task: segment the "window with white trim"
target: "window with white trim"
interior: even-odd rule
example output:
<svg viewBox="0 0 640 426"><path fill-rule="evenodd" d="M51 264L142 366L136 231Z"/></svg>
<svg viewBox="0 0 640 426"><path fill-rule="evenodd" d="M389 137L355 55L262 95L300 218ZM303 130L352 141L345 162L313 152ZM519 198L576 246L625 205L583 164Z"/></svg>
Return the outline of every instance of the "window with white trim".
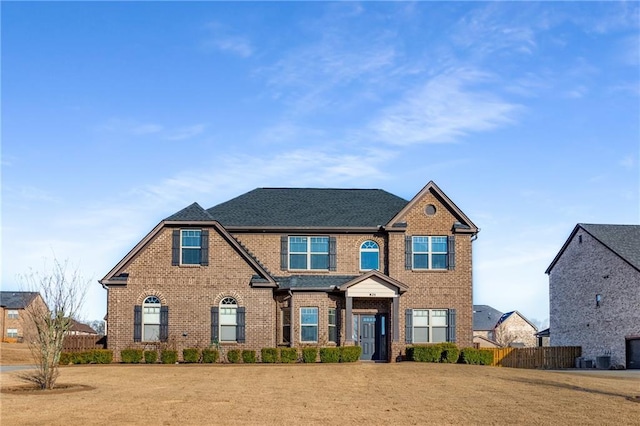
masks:
<svg viewBox="0 0 640 426"><path fill-rule="evenodd" d="M160 341L160 317L161 303L157 296L149 296L144 301L142 307L142 325L143 323L142 332L143 330L142 341Z"/></svg>
<svg viewBox="0 0 640 426"><path fill-rule="evenodd" d="M379 247L377 243L371 240L367 240L361 244L360 249L360 270L379 270Z"/></svg>
<svg viewBox="0 0 640 426"><path fill-rule="evenodd" d="M180 257L181 255L180 264L186 265L201 264L201 230L191 229L181 229L181 242Z"/></svg>
<svg viewBox="0 0 640 426"><path fill-rule="evenodd" d="M8 310L7 313L7 318L10 319L17 319L19 318L19 314L18 310Z"/></svg>
<svg viewBox="0 0 640 426"><path fill-rule="evenodd" d="M414 309L412 314L413 320L413 329L412 333L413 337L413 343L438 343L447 341L447 329L448 325L447 320L447 309L434 309L430 310L424 309Z"/></svg>
<svg viewBox="0 0 640 426"><path fill-rule="evenodd" d="M281 309L281 323L282 327L281 338L281 343L286 344L291 344L291 307L286 307Z"/></svg>
<svg viewBox="0 0 640 426"><path fill-rule="evenodd" d="M337 321L336 308L328 308L328 341L330 342L337 343Z"/></svg>
<svg viewBox="0 0 640 426"><path fill-rule="evenodd" d="M18 330L14 328L9 328L11 329L7 329L7 337L12 338L17 338L18 336Z"/></svg>
<svg viewBox="0 0 640 426"><path fill-rule="evenodd" d="M325 270L329 269L329 237L321 236L289 236L289 269L304 270Z"/></svg>
<svg viewBox="0 0 640 426"><path fill-rule="evenodd" d="M237 328L237 313L238 305L236 300L231 297L226 297L220 302L219 309L219 313L220 341L224 342L227 341L237 341L237 336L236 332Z"/></svg>
<svg viewBox="0 0 640 426"><path fill-rule="evenodd" d="M316 343L318 340L318 307L301 307L300 310L300 342L311 342Z"/></svg>
<svg viewBox="0 0 640 426"><path fill-rule="evenodd" d="M447 236L414 236L412 239L412 269L447 269Z"/></svg>

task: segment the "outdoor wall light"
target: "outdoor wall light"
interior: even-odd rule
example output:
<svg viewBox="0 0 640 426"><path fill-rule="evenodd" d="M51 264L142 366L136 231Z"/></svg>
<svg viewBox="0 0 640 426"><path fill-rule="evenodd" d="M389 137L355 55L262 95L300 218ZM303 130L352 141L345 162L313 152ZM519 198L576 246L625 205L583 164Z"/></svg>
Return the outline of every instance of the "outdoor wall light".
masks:
<svg viewBox="0 0 640 426"><path fill-rule="evenodd" d="M596 307L600 307L601 305L602 298L601 294L596 294L595 300L596 302Z"/></svg>

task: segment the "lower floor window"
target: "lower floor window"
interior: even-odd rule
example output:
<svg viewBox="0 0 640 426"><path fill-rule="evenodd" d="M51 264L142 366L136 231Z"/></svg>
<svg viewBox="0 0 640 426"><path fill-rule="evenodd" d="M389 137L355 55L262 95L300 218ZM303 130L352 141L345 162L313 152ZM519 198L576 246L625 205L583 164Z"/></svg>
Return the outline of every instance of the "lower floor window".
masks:
<svg viewBox="0 0 640 426"><path fill-rule="evenodd" d="M237 321L237 303L235 299L230 297L225 297L220 304L220 341L236 341L237 339L236 333Z"/></svg>
<svg viewBox="0 0 640 426"><path fill-rule="evenodd" d="M329 308L328 313L328 341L330 342L337 343L337 337L336 314L336 309L334 308Z"/></svg>
<svg viewBox="0 0 640 426"><path fill-rule="evenodd" d="M413 310L413 343L438 343L447 341L447 309L429 310L421 310Z"/></svg>
<svg viewBox="0 0 640 426"><path fill-rule="evenodd" d="M300 322L301 326L300 333L301 334L300 339L303 342L318 342L318 307L302 307L300 310Z"/></svg>
<svg viewBox="0 0 640 426"><path fill-rule="evenodd" d="M281 343L287 344L291 343L291 309L287 307L282 309L281 314L282 333L281 336Z"/></svg>
<svg viewBox="0 0 640 426"><path fill-rule="evenodd" d="M13 338L17 338L18 336L18 330L16 329L7 329L7 337Z"/></svg>

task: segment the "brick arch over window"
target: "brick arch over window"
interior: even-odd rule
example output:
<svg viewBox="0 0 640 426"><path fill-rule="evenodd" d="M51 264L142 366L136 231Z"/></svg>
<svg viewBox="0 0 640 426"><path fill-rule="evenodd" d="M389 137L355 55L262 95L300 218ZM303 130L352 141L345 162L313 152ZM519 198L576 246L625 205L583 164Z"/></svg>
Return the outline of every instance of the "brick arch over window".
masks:
<svg viewBox="0 0 640 426"><path fill-rule="evenodd" d="M237 292L233 291L226 291L228 292L223 292L218 294L214 300L213 304L217 306L218 305L220 305L221 301L227 297L230 297L236 300L238 306L243 306L244 302L242 298Z"/></svg>
<svg viewBox="0 0 640 426"><path fill-rule="evenodd" d="M152 289L150 290L146 290L140 293L136 301L136 305L141 305L147 297L152 296L153 296L157 297L162 305L167 305L167 301L166 297L160 292Z"/></svg>
<svg viewBox="0 0 640 426"><path fill-rule="evenodd" d="M246 310L241 297L236 292L230 291L218 295L215 299L214 304L211 308L211 343L223 341L227 342L234 341L238 343L245 343L245 326ZM235 301L235 304L229 306L233 312L227 312L224 301Z"/></svg>
<svg viewBox="0 0 640 426"><path fill-rule="evenodd" d="M134 307L133 338L134 342L151 341L160 341L164 342L168 340L169 332L169 308L166 298L162 293L154 290L148 290L140 294ZM160 302L158 306L149 306L144 302L148 302L148 298L153 298ZM153 324L146 322L153 317ZM157 330L150 330L157 326ZM145 312L148 306L149 311ZM146 326L149 326L147 331Z"/></svg>

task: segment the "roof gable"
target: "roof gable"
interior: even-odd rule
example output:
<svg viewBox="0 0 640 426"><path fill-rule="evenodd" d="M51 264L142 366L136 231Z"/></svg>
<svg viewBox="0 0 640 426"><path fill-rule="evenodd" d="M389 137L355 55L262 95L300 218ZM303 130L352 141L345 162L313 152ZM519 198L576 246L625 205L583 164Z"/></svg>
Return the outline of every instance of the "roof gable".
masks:
<svg viewBox="0 0 640 426"><path fill-rule="evenodd" d="M384 225L407 204L406 200L380 189L331 189L309 188L259 188L206 210L209 215L226 227L306 227L323 228L346 227L363 227L372 228Z"/></svg>
<svg viewBox="0 0 640 426"><path fill-rule="evenodd" d="M473 305L473 330L477 331L486 330L493 330L500 319L502 317L503 313L497 310L490 306L486 305Z"/></svg>
<svg viewBox="0 0 640 426"><path fill-rule="evenodd" d="M640 225L623 225L601 224L588 224L578 223L574 228L566 241L545 272L549 274L569 244L581 228L585 232L586 232L638 271L640 271Z"/></svg>
<svg viewBox="0 0 640 426"><path fill-rule="evenodd" d="M0 306L10 309L25 309L39 294L38 292L4 291L0 291Z"/></svg>
<svg viewBox="0 0 640 426"><path fill-rule="evenodd" d="M417 203L429 193L433 194L450 212L459 222L454 226L455 232L476 234L479 230L477 227L433 181L431 181L417 194L395 215L388 221L387 226L392 227L403 222L406 215Z"/></svg>
<svg viewBox="0 0 640 426"><path fill-rule="evenodd" d="M208 221L213 220L206 210L201 207L196 201L194 203L188 206L176 213L172 215L165 219L165 221Z"/></svg>

